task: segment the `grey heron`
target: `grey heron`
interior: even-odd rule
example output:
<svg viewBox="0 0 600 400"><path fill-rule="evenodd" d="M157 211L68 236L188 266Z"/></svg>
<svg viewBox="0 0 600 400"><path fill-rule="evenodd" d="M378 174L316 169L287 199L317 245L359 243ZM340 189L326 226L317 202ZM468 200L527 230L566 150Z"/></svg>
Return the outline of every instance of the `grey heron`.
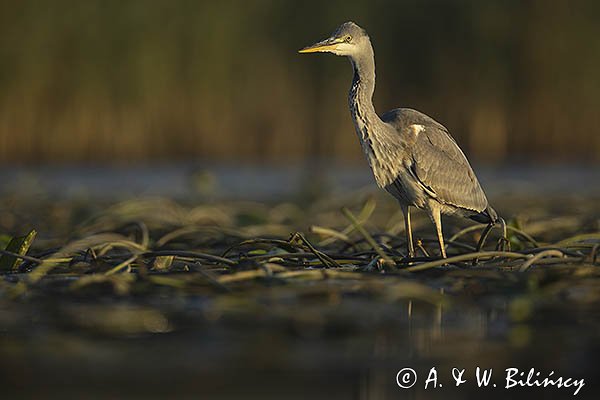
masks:
<svg viewBox="0 0 600 400"><path fill-rule="evenodd" d="M332 35L324 40L300 50L300 53L326 52L348 57L352 65L354 74L349 96L349 106L358 138L374 175L377 185L387 191L399 201L404 216L408 256L415 257L410 215L411 207L425 210L435 225L441 256L446 258L441 219L442 214L465 217L490 226L499 220L496 212L490 205L466 157L446 128L429 116L410 108L396 108L379 116L376 112L372 100L375 88L375 64L373 47L366 31L353 22L345 22Z"/></svg>

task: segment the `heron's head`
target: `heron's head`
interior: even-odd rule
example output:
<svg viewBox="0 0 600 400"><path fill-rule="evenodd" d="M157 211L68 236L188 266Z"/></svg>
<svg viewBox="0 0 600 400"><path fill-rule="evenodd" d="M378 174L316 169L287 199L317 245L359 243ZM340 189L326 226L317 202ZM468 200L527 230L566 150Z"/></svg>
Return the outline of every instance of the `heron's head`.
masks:
<svg viewBox="0 0 600 400"><path fill-rule="evenodd" d="M353 22L345 22L328 38L298 51L301 53L328 52L340 56L356 56L360 54L364 51L370 48L370 40L365 30Z"/></svg>

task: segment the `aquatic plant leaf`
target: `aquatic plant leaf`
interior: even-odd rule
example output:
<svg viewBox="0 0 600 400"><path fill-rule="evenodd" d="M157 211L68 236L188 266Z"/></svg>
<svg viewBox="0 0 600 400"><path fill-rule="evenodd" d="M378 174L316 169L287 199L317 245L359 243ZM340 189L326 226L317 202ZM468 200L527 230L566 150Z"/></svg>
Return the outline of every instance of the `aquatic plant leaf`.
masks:
<svg viewBox="0 0 600 400"><path fill-rule="evenodd" d="M159 256L157 257L156 257L153 263L153 269L156 270L162 271L169 270L173 264L174 256Z"/></svg>
<svg viewBox="0 0 600 400"><path fill-rule="evenodd" d="M15 237L11 239L5 249L6 251L20 255L26 255L31 245L37 234L36 230L31 230L27 235L19 237ZM22 262L22 259L9 255L0 255L0 271L16 271Z"/></svg>

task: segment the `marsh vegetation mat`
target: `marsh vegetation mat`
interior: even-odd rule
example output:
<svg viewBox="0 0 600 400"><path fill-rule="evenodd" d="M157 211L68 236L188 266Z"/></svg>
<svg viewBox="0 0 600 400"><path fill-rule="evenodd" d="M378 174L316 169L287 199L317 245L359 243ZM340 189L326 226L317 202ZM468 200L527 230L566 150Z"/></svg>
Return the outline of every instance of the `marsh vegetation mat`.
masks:
<svg viewBox="0 0 600 400"><path fill-rule="evenodd" d="M44 393L50 397L85 393L116 394L154 398L202 393L231 399L242 393L261 393L260 398L323 396L331 388L329 398L347 398L361 392L368 398L398 395L394 373L403 367L426 368L474 367L501 368L527 366L592 379L597 376L594 355L600 354L600 208L598 200L573 196L552 199L506 195L494 203L507 221L508 244L501 241L501 229L493 229L481 252L475 249L484 227L446 218L444 226L449 260L439 261L432 226L424 215L415 215L417 258L406 260L402 214L392 200L361 191L333 198L279 203L229 202L175 202L163 198L139 199L113 204L84 201L25 200L14 196L1 199L0 226L3 232L0 260L0 372L8 392L25 396ZM438 393L446 398L465 396L465 391Z"/></svg>

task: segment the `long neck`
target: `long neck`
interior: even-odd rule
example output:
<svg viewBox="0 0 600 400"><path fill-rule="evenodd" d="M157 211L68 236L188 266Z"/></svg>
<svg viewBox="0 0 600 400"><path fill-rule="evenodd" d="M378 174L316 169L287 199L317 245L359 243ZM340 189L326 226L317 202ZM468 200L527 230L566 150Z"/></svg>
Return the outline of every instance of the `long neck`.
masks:
<svg viewBox="0 0 600 400"><path fill-rule="evenodd" d="M358 96L357 100L361 102L361 105L367 106L374 109L372 102L372 98L375 90L375 66L374 53L372 48L370 45L367 50L360 55L350 59L354 72L353 85L353 89L357 91Z"/></svg>
<svg viewBox="0 0 600 400"><path fill-rule="evenodd" d="M383 123L376 112L372 100L375 88L375 63L373 50L369 42L368 48L359 55L350 59L354 72L354 76L349 95L349 103L351 112L359 138L363 141L367 141L372 134L372 131L378 131L371 128Z"/></svg>

